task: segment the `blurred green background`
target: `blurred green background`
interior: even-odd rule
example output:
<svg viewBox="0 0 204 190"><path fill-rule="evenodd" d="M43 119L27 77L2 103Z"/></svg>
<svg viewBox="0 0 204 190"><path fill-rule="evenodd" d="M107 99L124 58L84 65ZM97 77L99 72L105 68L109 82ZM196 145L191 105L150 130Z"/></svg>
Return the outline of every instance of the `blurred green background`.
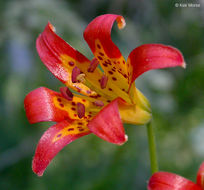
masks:
<svg viewBox="0 0 204 190"><path fill-rule="evenodd" d="M41 86L45 86L57 91L62 84L48 71L38 57L35 46L35 41L40 32L42 32L49 19L56 28L57 33L78 50L90 58L92 58L91 52L82 37L83 31L89 22L98 15L108 13L114 13L124 15L127 25L121 32L115 26L112 35L114 41L119 47L125 58L136 47L145 43L161 43L175 46L183 52L187 65L186 70L178 68L151 71L141 76L136 82L137 87L141 90L150 101L152 106L156 132L160 170L177 173L192 180L195 180L198 167L204 159L204 48L204 0L186 0L182 2L195 2L200 4L200 8L176 8L175 3L183 1L165 0L79 0L9 0L5 1L0 0L0 16L1 20L0 31L0 120L0 190L46 190L50 189L85 190L110 190L114 189L121 190L141 190L146 189L146 185L150 175L150 168L146 132L146 128L142 126L125 125L125 130L129 137L129 141L121 147L107 143L93 135L86 136L70 144L60 152L46 171L43 177L39 178L31 171L31 163L35 148L40 137L47 128L53 124L47 123L30 125L26 119L23 103L25 95L32 90Z"/></svg>

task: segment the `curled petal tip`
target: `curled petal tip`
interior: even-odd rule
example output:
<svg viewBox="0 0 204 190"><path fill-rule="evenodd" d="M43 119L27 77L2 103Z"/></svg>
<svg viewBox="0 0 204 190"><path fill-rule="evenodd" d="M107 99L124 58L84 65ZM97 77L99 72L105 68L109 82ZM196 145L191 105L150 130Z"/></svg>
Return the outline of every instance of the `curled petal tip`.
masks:
<svg viewBox="0 0 204 190"><path fill-rule="evenodd" d="M125 140L121 145L125 144L128 140L128 136L129 135L125 134Z"/></svg>
<svg viewBox="0 0 204 190"><path fill-rule="evenodd" d="M128 140L128 135L125 134L124 139L125 140L117 145L121 146L124 145Z"/></svg>
<svg viewBox="0 0 204 190"><path fill-rule="evenodd" d="M39 177L42 177L44 173L44 170L40 170L37 166L35 162L34 164L34 160L32 164L32 169L35 174Z"/></svg>
<svg viewBox="0 0 204 190"><path fill-rule="evenodd" d="M49 22L48 21L49 28L54 32L56 32L56 30L54 26Z"/></svg>
<svg viewBox="0 0 204 190"><path fill-rule="evenodd" d="M118 27L120 30L124 28L126 25L125 19L121 16L122 17L119 17L116 19Z"/></svg>
<svg viewBox="0 0 204 190"><path fill-rule="evenodd" d="M184 61L181 66L182 68L186 69L186 63Z"/></svg>
<svg viewBox="0 0 204 190"><path fill-rule="evenodd" d="M129 141L128 140L128 135L125 134L125 142Z"/></svg>

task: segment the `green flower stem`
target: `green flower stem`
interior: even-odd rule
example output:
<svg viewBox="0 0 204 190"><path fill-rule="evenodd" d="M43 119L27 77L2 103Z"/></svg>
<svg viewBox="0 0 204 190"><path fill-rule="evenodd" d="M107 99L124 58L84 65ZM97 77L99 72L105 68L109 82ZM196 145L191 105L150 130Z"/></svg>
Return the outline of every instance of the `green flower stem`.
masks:
<svg viewBox="0 0 204 190"><path fill-rule="evenodd" d="M154 131L152 124L152 119L147 125L147 132L148 138L149 150L150 160L151 166L151 170L152 174L158 171L158 164L157 160L156 145Z"/></svg>

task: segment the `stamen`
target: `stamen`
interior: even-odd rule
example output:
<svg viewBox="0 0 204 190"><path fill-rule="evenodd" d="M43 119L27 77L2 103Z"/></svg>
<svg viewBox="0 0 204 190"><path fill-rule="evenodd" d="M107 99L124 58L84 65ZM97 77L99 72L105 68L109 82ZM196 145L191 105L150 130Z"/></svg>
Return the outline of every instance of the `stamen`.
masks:
<svg viewBox="0 0 204 190"><path fill-rule="evenodd" d="M101 106L100 107L104 106L104 103L102 101L98 100L97 100L93 103L97 106Z"/></svg>
<svg viewBox="0 0 204 190"><path fill-rule="evenodd" d="M78 102L77 105L77 113L79 118L80 118L84 117L85 113L85 108L84 104Z"/></svg>
<svg viewBox="0 0 204 190"><path fill-rule="evenodd" d="M70 101L73 99L73 95L71 91L70 91L68 87L62 87L61 86L60 91L63 97Z"/></svg>
<svg viewBox="0 0 204 190"><path fill-rule="evenodd" d="M97 67L99 63L99 61L95 58L91 60L93 61L90 62L90 65L87 71L90 72L94 72L94 71Z"/></svg>
<svg viewBox="0 0 204 190"><path fill-rule="evenodd" d="M100 80L100 85L102 89L106 88L107 83L108 81L108 77L105 75L104 74Z"/></svg>
<svg viewBox="0 0 204 190"><path fill-rule="evenodd" d="M77 82L77 78L79 74L80 76L80 72L81 73L79 68L75 66L72 71L72 82L75 83Z"/></svg>

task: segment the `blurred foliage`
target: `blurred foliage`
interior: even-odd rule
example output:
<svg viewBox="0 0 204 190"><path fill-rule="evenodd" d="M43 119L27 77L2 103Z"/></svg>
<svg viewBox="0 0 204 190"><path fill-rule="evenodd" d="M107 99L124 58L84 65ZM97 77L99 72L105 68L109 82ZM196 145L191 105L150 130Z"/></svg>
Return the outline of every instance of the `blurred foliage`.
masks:
<svg viewBox="0 0 204 190"><path fill-rule="evenodd" d="M0 32L0 82L0 189L5 190L37 190L58 189L81 190L110 190L114 189L121 190L146 189L146 183L150 176L150 169L146 133L145 127L126 125L125 128L130 140L122 148L105 142L93 135L87 136L72 143L60 152L49 167L42 178L38 178L31 170L31 161L37 141L51 123L36 124L32 126L28 123L23 106L23 101L26 94L39 86L44 86L58 91L61 84L46 69L37 55L35 47L35 41L38 35L42 31L48 20L55 25L59 34L74 47L91 59L92 55L82 36L84 28L93 18L101 14L110 13L122 14L126 18L127 25L125 29L121 31L114 29L112 37L123 53L126 58L132 49L144 43L162 43L174 46L183 52L187 65L186 71L179 68L152 71L145 74L136 81L136 85L149 99L152 105L157 141L160 169L166 171L177 173L195 181L196 173L200 163L204 160L204 75L204 4L202 0L195 0L201 4L201 8L175 8L174 3L183 1L161 0L148 1L140 0L64 0L60 1L52 0L9 0L0 2L0 15L1 19Z"/></svg>

